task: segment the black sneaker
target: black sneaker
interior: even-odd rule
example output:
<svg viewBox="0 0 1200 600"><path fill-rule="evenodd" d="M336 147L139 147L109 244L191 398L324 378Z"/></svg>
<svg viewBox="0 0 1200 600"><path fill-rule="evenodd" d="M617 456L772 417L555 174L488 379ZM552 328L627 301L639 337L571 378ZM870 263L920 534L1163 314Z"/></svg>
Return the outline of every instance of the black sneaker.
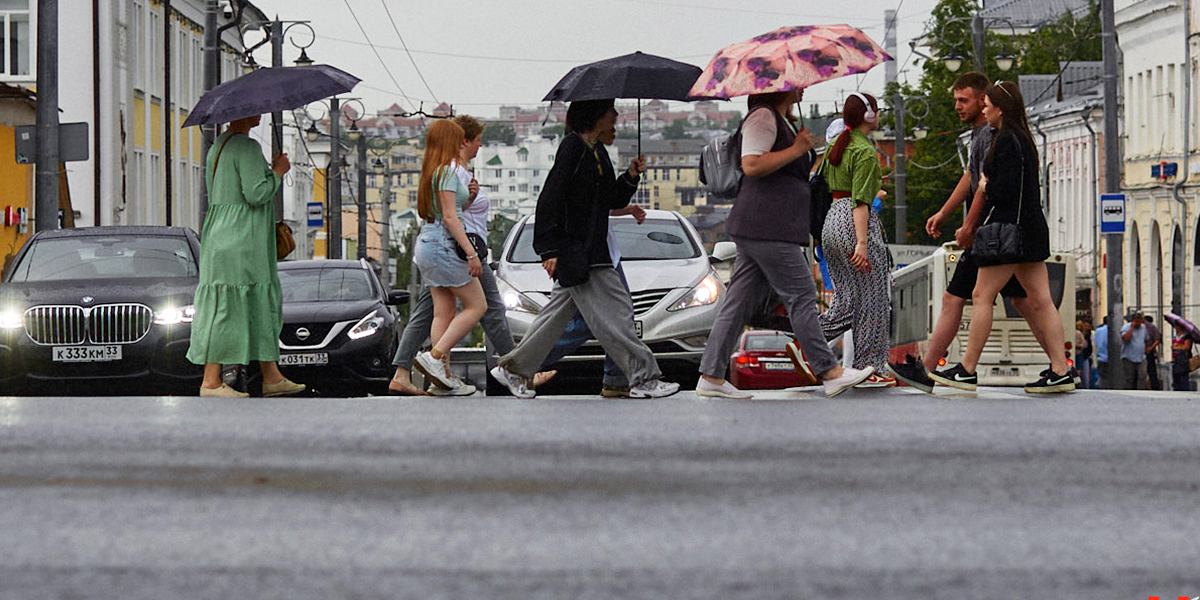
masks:
<svg viewBox="0 0 1200 600"><path fill-rule="evenodd" d="M910 386L920 390L926 393L932 393L935 383L929 376L921 361L911 355L906 355L906 363L893 363L889 362L888 367L894 376L900 381Z"/></svg>
<svg viewBox="0 0 1200 600"><path fill-rule="evenodd" d="M928 374L929 378L939 383L967 391L975 391L978 384L978 379L976 374L968 372L961 364L954 365L954 367L940 371L934 371Z"/></svg>
<svg viewBox="0 0 1200 600"><path fill-rule="evenodd" d="M1028 393L1056 393L1073 391L1077 388L1075 381L1071 374L1057 375L1050 368L1041 373L1041 377L1036 381L1025 385L1024 390Z"/></svg>
<svg viewBox="0 0 1200 600"><path fill-rule="evenodd" d="M1074 367L1069 367L1067 373L1073 380L1077 388L1082 385L1082 379L1078 370ZM1041 376L1046 376L1053 375L1052 367L1049 367L1038 374Z"/></svg>

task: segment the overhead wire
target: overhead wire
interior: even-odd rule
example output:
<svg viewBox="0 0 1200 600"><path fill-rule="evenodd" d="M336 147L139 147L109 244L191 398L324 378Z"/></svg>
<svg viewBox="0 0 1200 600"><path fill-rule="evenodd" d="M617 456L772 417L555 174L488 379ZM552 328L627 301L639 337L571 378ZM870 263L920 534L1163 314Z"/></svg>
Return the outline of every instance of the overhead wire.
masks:
<svg viewBox="0 0 1200 600"><path fill-rule="evenodd" d="M432 90L408 48L389 9L385 0L380 0L394 30L413 66L426 89L433 98L435 103L441 104L436 95Z"/></svg>
<svg viewBox="0 0 1200 600"><path fill-rule="evenodd" d="M371 41L361 22L355 13L348 0L343 0L349 12L359 29L365 39L387 74L400 93L409 104L416 109L416 106L399 84L395 77L375 46Z"/></svg>

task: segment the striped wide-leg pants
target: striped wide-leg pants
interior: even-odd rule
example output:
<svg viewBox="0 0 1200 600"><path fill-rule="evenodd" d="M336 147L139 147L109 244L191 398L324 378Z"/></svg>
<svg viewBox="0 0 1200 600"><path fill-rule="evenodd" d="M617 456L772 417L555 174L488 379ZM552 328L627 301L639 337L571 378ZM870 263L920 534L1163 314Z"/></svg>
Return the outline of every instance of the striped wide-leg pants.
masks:
<svg viewBox="0 0 1200 600"><path fill-rule="evenodd" d="M832 339L850 329L854 330L854 368L872 366L879 372L885 372L890 344L890 291L892 266L891 255L884 239L881 220L875 212L869 210L868 231L868 258L871 268L863 274L852 267L849 260L857 241L852 212L854 201L848 198L836 201L829 211L822 233L822 246L834 287L834 299L829 309L820 315L820 323L826 339Z"/></svg>

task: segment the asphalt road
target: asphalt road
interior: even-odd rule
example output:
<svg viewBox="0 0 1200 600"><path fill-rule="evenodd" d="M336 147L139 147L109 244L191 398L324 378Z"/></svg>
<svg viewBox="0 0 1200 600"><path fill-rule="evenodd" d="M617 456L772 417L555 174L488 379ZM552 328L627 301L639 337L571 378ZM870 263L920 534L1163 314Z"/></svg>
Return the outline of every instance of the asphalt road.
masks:
<svg viewBox="0 0 1200 600"><path fill-rule="evenodd" d="M288 598L498 598L531 599L600 598L1173 598L1200 595L1200 394L1093 391L1040 399L1015 391L986 389L975 395L927 396L910 390L856 391L831 400L809 390L763 393L750 402L697 400L690 392L657 401L612 401L589 397L425 399L0 398L0 598Z"/></svg>

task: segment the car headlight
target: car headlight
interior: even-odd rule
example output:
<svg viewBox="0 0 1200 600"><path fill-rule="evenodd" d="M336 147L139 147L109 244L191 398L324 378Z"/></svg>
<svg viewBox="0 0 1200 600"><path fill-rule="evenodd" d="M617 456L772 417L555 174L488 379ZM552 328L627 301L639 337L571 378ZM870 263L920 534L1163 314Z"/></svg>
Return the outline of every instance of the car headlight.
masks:
<svg viewBox="0 0 1200 600"><path fill-rule="evenodd" d="M719 297L720 286L716 278L713 274L709 274L695 286L681 299L666 310L672 312L693 307L709 305L715 303Z"/></svg>
<svg viewBox="0 0 1200 600"><path fill-rule="evenodd" d="M10 309L0 310L0 329L13 329L23 327L23 312L18 310Z"/></svg>
<svg viewBox="0 0 1200 600"><path fill-rule="evenodd" d="M497 284L498 290L507 310L537 314L541 311L541 307L526 295L518 291L510 284L501 279L497 278Z"/></svg>
<svg viewBox="0 0 1200 600"><path fill-rule="evenodd" d="M182 323L192 323L196 310L193 305L188 305L181 308L168 307L155 311L154 320L154 324L165 325L174 325Z"/></svg>
<svg viewBox="0 0 1200 600"><path fill-rule="evenodd" d="M384 318L378 315L378 309L362 318L347 334L350 339L356 340L374 335L382 326L384 322Z"/></svg>

